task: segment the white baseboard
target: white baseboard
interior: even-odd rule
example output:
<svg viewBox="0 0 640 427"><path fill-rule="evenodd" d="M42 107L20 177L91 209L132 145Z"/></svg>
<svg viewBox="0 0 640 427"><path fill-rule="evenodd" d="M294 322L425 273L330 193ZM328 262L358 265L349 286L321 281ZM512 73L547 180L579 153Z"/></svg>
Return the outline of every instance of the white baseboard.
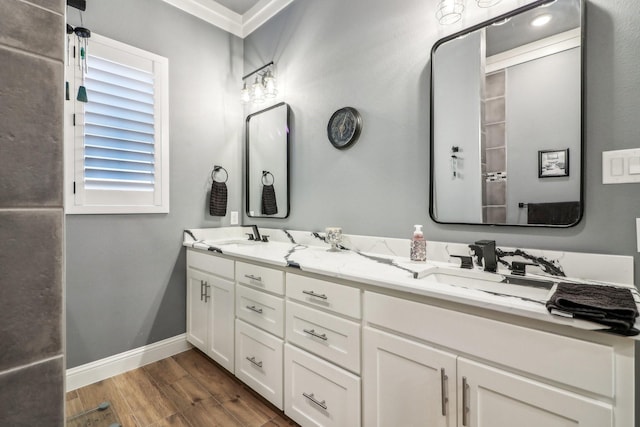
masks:
<svg viewBox="0 0 640 427"><path fill-rule="evenodd" d="M67 370L66 373L66 392L71 391L143 366L188 350L193 347L186 341L186 333L154 343L134 349Z"/></svg>

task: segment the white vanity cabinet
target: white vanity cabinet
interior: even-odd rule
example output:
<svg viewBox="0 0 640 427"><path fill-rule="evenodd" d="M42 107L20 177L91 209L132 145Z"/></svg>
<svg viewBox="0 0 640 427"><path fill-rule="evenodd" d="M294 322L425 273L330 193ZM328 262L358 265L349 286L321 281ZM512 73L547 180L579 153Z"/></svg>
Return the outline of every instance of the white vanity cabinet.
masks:
<svg viewBox="0 0 640 427"><path fill-rule="evenodd" d="M237 261L236 266L237 285L236 290L236 357L235 375L241 380L280 409L283 409L283 380L284 316L284 272L275 269Z"/></svg>
<svg viewBox="0 0 640 427"><path fill-rule="evenodd" d="M214 256L194 250L188 248L187 253L187 340L229 371L234 372L234 297L235 293L234 278L234 261Z"/></svg>
<svg viewBox="0 0 640 427"><path fill-rule="evenodd" d="M429 425L447 427L510 427L516 425L524 427L559 427L566 426L599 427L625 426L625 423L614 424L615 383L615 365L616 356L613 347L547 333L393 297L364 292L365 325L363 343L363 384L364 426L402 425L407 426Z"/></svg>
<svg viewBox="0 0 640 427"><path fill-rule="evenodd" d="M359 426L361 418L360 344L361 340L361 289L296 274L286 273L286 304L285 335L287 342L285 349L284 389L285 393L285 413L294 420L304 426Z"/></svg>
<svg viewBox="0 0 640 427"><path fill-rule="evenodd" d="M405 426L456 427L456 355L435 349L418 342L371 328L365 327L363 335L363 376L364 426Z"/></svg>

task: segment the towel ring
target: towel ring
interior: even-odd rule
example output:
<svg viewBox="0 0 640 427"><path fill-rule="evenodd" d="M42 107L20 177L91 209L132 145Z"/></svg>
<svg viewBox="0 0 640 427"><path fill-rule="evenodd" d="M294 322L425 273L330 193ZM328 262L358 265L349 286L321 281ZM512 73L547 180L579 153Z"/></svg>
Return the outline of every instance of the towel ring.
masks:
<svg viewBox="0 0 640 427"><path fill-rule="evenodd" d="M226 183L228 179L228 173L226 169L221 166L216 165L211 173L211 177L213 181L216 181L214 176L215 176L216 172L218 172L221 170L225 172L225 177L224 181L218 181L216 182L221 182Z"/></svg>
<svg viewBox="0 0 640 427"><path fill-rule="evenodd" d="M263 171L261 181L263 185L273 185L275 181L275 179L272 173L268 171ZM271 184L268 184L268 178L269 174L271 177Z"/></svg>

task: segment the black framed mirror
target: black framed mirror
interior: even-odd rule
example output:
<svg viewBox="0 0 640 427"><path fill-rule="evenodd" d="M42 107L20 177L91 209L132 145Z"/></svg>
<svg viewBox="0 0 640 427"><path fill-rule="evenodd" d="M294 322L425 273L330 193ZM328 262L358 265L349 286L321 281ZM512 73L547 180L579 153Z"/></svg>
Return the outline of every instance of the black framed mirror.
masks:
<svg viewBox="0 0 640 427"><path fill-rule="evenodd" d="M246 212L249 217L274 218L287 218L290 210L289 177L290 111L289 105L283 102L246 116L246 148L245 152L246 164L245 180L246 204Z"/></svg>
<svg viewBox="0 0 640 427"><path fill-rule="evenodd" d="M583 0L540 0L440 40L433 47L431 53L431 96L430 217L438 223L563 227L573 226L581 220L583 209L583 92L584 6Z"/></svg>

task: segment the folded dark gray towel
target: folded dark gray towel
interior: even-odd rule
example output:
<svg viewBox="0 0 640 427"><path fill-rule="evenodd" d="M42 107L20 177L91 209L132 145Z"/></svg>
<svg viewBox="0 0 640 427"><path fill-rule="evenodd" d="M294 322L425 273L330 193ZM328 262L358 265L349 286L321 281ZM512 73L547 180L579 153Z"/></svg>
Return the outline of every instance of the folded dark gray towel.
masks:
<svg viewBox="0 0 640 427"><path fill-rule="evenodd" d="M630 289L619 287L596 285L589 285L561 282L552 296L546 304L548 311L557 310L571 314L576 318L593 321L613 328L618 332L628 333L635 335L640 332L634 329L635 320L639 315L637 307Z"/></svg>
<svg viewBox="0 0 640 427"><path fill-rule="evenodd" d="M210 215L215 216L226 216L227 204L227 188L225 183L221 182L213 181L211 189L209 205L209 211Z"/></svg>
<svg viewBox="0 0 640 427"><path fill-rule="evenodd" d="M273 215L278 213L278 209L276 199L275 190L273 184L263 185L262 192L261 209L261 213L265 215Z"/></svg>

